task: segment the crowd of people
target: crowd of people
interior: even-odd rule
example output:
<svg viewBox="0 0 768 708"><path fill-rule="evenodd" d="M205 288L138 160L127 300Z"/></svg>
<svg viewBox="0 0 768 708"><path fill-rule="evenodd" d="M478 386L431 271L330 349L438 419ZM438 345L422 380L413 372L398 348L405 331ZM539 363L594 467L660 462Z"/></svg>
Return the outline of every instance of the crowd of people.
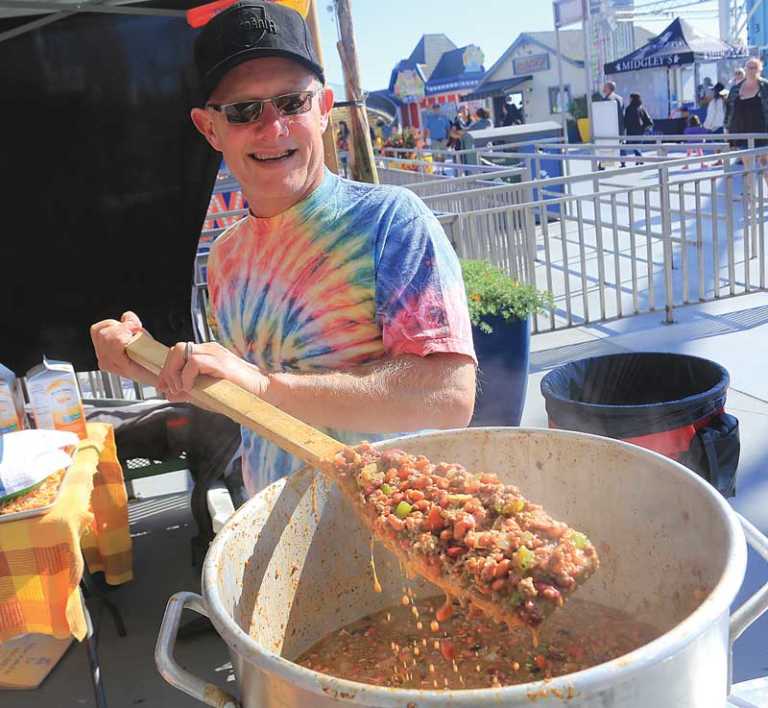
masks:
<svg viewBox="0 0 768 708"><path fill-rule="evenodd" d="M768 133L768 79L762 78L763 64L761 59L752 56L743 67L735 68L728 88L721 82L715 83L703 100L706 107L704 120L684 108L678 109L675 116L685 121L683 135L711 135ZM655 123L644 106L640 94L632 92L626 105L623 97L616 93L616 84L608 80L603 87L603 100L616 102L618 118L618 131L624 145L620 150L621 168L626 166L625 156L635 155L634 164L642 164L639 137L652 132ZM733 139L728 141L733 149L747 149L750 145L750 141L743 139ZM704 156L704 143L688 148L688 156ZM768 134L765 139L754 139L754 148L768 145ZM759 156L761 164L768 164L768 157ZM606 169L603 163L598 163L598 170ZM722 160L718 159L712 166L722 165ZM702 160L702 167L708 167L707 163Z"/></svg>
<svg viewBox="0 0 768 708"><path fill-rule="evenodd" d="M763 64L759 57L752 57L741 67L735 68L728 87L720 81L702 88L701 106L706 108L702 118L686 108L678 108L673 115L685 122L682 132L690 136L766 133L766 138L749 140L735 138L728 141L733 149L747 149L752 143L756 147L768 146L768 79L762 78ZM467 104L460 104L452 120L445 113L445 106L435 103L423 114L422 129L409 128L399 129L380 120L371 129L371 140L376 149L409 148L415 151L431 150L439 157L441 151L467 148L465 137L469 132L495 126L488 112L483 107L471 111ZM621 140L620 166L643 164L642 137L654 131L654 122L639 93L630 93L627 101L616 92L616 83L606 80L602 94L603 100L616 103L619 136ZM507 126L525 123L523 113L512 96L507 96L502 106L502 114L496 116L496 125ZM350 130L343 120L337 127L337 147L343 154L349 150ZM703 160L705 150L703 140L701 145L688 148L688 156L702 156L702 167L710 166ZM721 150L710 148L707 152L718 156ZM768 164L768 157L760 156L760 164ZM606 165L598 161L597 169L604 170ZM723 165L720 157L711 166Z"/></svg>
<svg viewBox="0 0 768 708"><path fill-rule="evenodd" d="M467 104L460 104L453 119L447 116L440 104L434 104L423 116L422 129L410 128L401 129L380 119L371 128L371 140L375 149L398 148L408 148L416 150L460 150L467 144L462 141L468 132L494 127L489 111L481 107L471 110ZM499 124L504 126L522 124L524 120L522 110L510 99L505 102L505 110ZM336 132L336 147L342 154L349 151L351 133L346 121L338 121Z"/></svg>

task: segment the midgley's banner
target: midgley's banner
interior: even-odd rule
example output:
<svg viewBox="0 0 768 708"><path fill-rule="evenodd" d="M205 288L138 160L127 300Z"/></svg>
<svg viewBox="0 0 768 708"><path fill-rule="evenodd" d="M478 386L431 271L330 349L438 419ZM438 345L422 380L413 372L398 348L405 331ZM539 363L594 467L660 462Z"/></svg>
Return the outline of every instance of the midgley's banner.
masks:
<svg viewBox="0 0 768 708"><path fill-rule="evenodd" d="M664 31L633 52L613 62L605 63L604 70L607 75L631 71L656 68L667 68L702 61L716 61L720 59L747 56L743 48L723 41L717 38L700 34L687 21L677 18Z"/></svg>
<svg viewBox="0 0 768 708"><path fill-rule="evenodd" d="M630 55L615 62L610 62L605 64L605 74L612 74L659 67L670 67L694 63L694 57L693 52L678 53L663 55L654 55L637 58Z"/></svg>

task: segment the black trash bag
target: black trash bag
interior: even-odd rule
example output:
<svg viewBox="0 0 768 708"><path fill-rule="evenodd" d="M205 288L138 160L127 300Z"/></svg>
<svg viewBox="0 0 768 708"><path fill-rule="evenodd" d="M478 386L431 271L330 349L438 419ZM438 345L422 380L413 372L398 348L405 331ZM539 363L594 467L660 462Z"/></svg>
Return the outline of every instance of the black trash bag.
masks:
<svg viewBox="0 0 768 708"><path fill-rule="evenodd" d="M548 372L541 382L541 391L545 399L550 424L556 427L623 439L664 432L695 423L724 409L729 379L728 372L717 363L693 356L664 353L627 353L588 358L568 363Z"/></svg>
<svg viewBox="0 0 768 708"><path fill-rule="evenodd" d="M692 441L689 450L681 456L680 462L704 478L726 497L734 497L736 492L736 475L740 454L739 421L733 415L722 413L714 419L705 427L698 431Z"/></svg>
<svg viewBox="0 0 768 708"><path fill-rule="evenodd" d="M545 400L550 426L625 440L655 434L671 433L707 422L694 436L688 449L672 456L708 481L726 497L734 496L740 444L737 418L724 412L729 381L729 373L716 362L687 355L664 353L626 353L576 360L550 371L541 381L541 390Z"/></svg>

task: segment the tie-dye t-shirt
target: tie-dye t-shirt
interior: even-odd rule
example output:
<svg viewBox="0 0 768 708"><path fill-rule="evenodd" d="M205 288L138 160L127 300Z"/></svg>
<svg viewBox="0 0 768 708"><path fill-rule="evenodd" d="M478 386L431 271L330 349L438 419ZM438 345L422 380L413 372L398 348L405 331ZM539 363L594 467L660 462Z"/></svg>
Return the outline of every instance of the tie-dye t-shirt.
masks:
<svg viewBox="0 0 768 708"><path fill-rule="evenodd" d="M458 260L439 222L420 199L404 188L364 184L346 180L327 171L321 185L303 201L275 217L260 218L249 215L222 234L213 245L208 262L208 278L214 330L220 343L266 372L339 370L402 354L459 353L475 359L464 287ZM243 476L247 492L252 494L302 465L299 460L246 429L242 430ZM348 443L384 438L368 432L326 430L330 434Z"/></svg>

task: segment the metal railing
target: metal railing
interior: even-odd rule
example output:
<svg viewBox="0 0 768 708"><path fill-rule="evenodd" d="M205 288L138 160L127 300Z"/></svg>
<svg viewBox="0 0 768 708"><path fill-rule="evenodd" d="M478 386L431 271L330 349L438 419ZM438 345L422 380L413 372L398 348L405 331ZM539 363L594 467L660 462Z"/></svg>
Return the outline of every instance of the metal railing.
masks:
<svg viewBox="0 0 768 708"><path fill-rule="evenodd" d="M726 164L716 170L691 173L707 157L693 156L629 168L533 182L534 199L506 207L458 212L453 232L458 235L456 248L460 255L487 259L513 276L553 293L556 306L552 313L534 318L533 331L557 329L663 309L665 322L673 322L675 308L686 304L724 298L765 288L765 205L768 148L725 152L717 156ZM478 192L451 195L471 205ZM487 188L498 195L503 188Z"/></svg>
<svg viewBox="0 0 768 708"><path fill-rule="evenodd" d="M520 145L475 150L482 159L501 157L514 165L465 165L467 173L458 177L421 170L400 170L404 185L420 196L438 217L460 257L488 260L515 278L551 292L555 303L553 311L533 318L533 332L559 329L655 311L664 312L664 321L673 322L675 308L694 302L704 302L765 288L765 197L768 147L734 151L728 142L737 139L750 144L766 136L754 135L640 136L631 143L571 145L549 141L531 142L532 152L519 152ZM198 340L213 338L206 315L209 310L202 263L194 297L193 314ZM561 160L566 176L530 179L542 173L542 160ZM593 165L624 160L628 167L596 172ZM642 157L618 154L620 149L630 151L639 148ZM716 168L701 169L701 163L717 160ZM443 172L458 163L437 163ZM379 174L395 174L389 163Z"/></svg>

